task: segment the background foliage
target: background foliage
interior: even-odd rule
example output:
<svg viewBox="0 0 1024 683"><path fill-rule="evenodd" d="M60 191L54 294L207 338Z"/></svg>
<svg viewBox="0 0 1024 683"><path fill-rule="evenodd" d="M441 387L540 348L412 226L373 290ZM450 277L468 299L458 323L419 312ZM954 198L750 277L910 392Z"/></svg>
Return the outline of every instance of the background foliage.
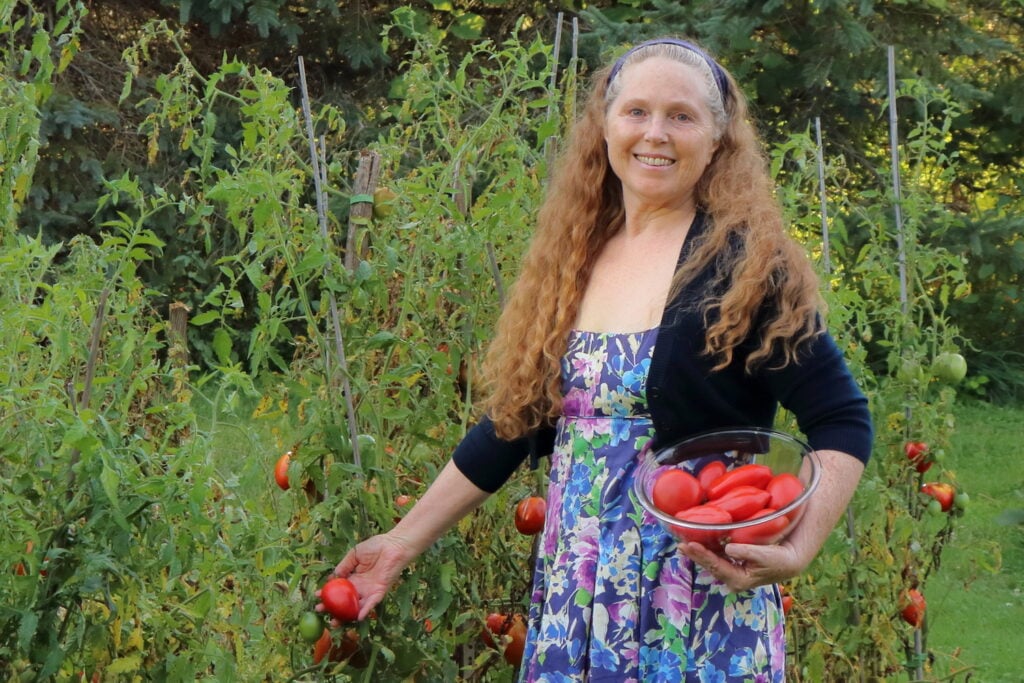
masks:
<svg viewBox="0 0 1024 683"><path fill-rule="evenodd" d="M925 642L897 616L900 594L936 574L958 518L926 516L918 475L902 456L903 441L922 438L939 454L952 442L954 392L927 371L938 352L966 347L973 355L968 391L1008 393L1018 378L1020 240L1015 231L1017 158L989 140L1018 133L999 125L1017 106L1004 87L1020 75L1013 57L999 49L1016 44L1020 10L995 3L824 3L792 7L783 3L630 3L584 7L580 38L553 49L555 7L523 3L367 5L353 14L322 2L161 3L162 13L137 4L59 2L47 13L26 2L3 0L3 225L0 381L0 547L10 562L0 573L0 658L8 677L22 679L258 680L263 677L511 681L513 670L478 638L485 613L524 609L530 542L511 531L507 508L541 486L541 473L526 470L419 561L374 618L358 626L359 659L316 666L293 628L332 565L355 540L390 526L402 511L397 495L419 495L472 419L473 369L527 239L552 152L573 111L577 84L606 46L668 27L702 38L754 90L783 204L798 236L823 265L832 327L872 400L879 431L875 457L852 507L849 530L838 529L813 570L787 588L799 599L789 624L794 676L810 681L933 676ZM900 37L899 103L909 299L901 306L887 154L883 43ZM368 221L350 222L351 179L364 147L381 155L382 182L395 193ZM325 150L326 234L322 232L294 63L300 51L309 67L313 127ZM809 119L820 110L824 124L831 267L823 263L816 147ZM189 366L173 362L165 311L172 300L190 305ZM289 491L272 488L269 467L286 450L292 453ZM361 229L369 248L347 268L341 246L350 230ZM932 59L911 29L911 11L927 16ZM338 390L343 375L351 383L354 434ZM838 30L836 41L804 42L804 35ZM927 477L958 482L940 461ZM343 332L345 357L338 358L334 324Z"/></svg>

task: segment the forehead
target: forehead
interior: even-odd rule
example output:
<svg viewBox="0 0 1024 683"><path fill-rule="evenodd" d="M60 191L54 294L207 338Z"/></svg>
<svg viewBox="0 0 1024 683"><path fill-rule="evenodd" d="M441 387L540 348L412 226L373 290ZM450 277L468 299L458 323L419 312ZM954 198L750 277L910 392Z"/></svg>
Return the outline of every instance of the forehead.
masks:
<svg viewBox="0 0 1024 683"><path fill-rule="evenodd" d="M618 91L614 100L619 100L625 97L654 97L666 99L698 99L705 102L710 94L704 75L699 68L667 57L652 56L624 66L615 79Z"/></svg>

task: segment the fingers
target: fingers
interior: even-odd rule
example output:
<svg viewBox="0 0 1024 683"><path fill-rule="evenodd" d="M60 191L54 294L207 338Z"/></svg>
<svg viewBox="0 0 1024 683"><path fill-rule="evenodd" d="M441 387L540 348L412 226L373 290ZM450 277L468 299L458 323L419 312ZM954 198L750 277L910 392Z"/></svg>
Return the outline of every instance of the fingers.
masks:
<svg viewBox="0 0 1024 683"><path fill-rule="evenodd" d="M334 574L339 577L343 578L347 578L355 571L359 564L357 557L357 551L355 548L350 550L334 569Z"/></svg>
<svg viewBox="0 0 1024 683"><path fill-rule="evenodd" d="M702 567L732 591L745 591L759 586L772 584L791 578L800 572L798 567L794 569L791 554L784 546L767 546L743 544L727 544L723 554L716 553L697 543L684 543L679 546L680 552Z"/></svg>

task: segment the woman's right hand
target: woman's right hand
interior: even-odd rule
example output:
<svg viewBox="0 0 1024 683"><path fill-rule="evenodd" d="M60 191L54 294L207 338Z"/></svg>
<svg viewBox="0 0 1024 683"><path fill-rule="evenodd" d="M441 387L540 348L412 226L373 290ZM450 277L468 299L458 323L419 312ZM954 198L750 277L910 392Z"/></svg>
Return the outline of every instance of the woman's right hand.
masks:
<svg viewBox="0 0 1024 683"><path fill-rule="evenodd" d="M397 581L402 571L415 557L416 553L400 539L387 534L380 534L364 540L351 549L333 571L336 576L349 579L356 589L360 597L360 609L358 619L363 620L384 597L386 593ZM322 611L322 605L317 605L317 610Z"/></svg>
<svg viewBox="0 0 1024 683"><path fill-rule="evenodd" d="M350 580L360 596L359 620L364 619L381 600L411 562L468 513L481 504L489 494L480 489L462 474L450 460L422 497L391 531L365 539L351 549L333 571L336 576ZM317 604L317 611L323 611L323 604Z"/></svg>

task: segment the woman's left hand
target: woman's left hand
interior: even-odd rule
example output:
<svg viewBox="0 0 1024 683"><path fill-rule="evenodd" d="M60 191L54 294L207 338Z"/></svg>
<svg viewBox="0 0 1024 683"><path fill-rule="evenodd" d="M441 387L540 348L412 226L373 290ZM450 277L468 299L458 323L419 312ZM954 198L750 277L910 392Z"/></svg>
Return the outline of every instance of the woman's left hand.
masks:
<svg viewBox="0 0 1024 683"><path fill-rule="evenodd" d="M690 542L679 545L680 552L707 570L717 579L736 592L748 590L758 586L772 584L784 581L797 575L805 569L806 564L793 547L787 543L775 545L726 544L723 554L715 553L699 543Z"/></svg>
<svg viewBox="0 0 1024 683"><path fill-rule="evenodd" d="M748 590L757 586L784 581L800 574L812 561L848 505L863 471L863 463L850 455L837 451L819 451L821 478L815 492L808 501L799 522L783 542L777 545L726 544L723 554L717 554L698 543L684 543L679 546L680 552L707 570L734 591Z"/></svg>

